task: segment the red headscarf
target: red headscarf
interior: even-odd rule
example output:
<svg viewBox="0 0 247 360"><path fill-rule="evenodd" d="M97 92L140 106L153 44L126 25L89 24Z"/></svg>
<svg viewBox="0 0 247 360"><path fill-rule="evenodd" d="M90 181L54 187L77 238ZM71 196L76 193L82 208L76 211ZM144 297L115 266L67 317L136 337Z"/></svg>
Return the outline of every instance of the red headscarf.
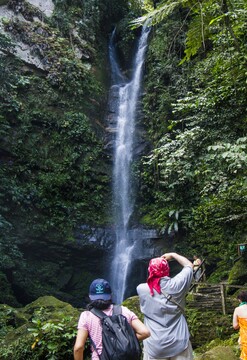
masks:
<svg viewBox="0 0 247 360"><path fill-rule="evenodd" d="M160 279L165 276L169 276L170 270L167 260L162 257L158 257L150 260L148 269L149 275L147 282L150 289L150 292L153 297L154 293L153 289L154 289L159 293L161 293L160 283Z"/></svg>

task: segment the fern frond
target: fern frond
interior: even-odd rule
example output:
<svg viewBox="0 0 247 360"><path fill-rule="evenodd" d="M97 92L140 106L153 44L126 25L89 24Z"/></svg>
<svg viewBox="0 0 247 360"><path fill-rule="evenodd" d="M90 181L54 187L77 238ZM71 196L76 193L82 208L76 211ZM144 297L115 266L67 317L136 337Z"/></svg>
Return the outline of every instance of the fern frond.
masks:
<svg viewBox="0 0 247 360"><path fill-rule="evenodd" d="M131 21L130 25L134 28L141 26L147 21L149 20L150 21L150 25L155 25L159 23L163 20L170 14L172 13L175 8L184 3L184 0L179 0L175 1L171 0L167 0L165 4L160 4L157 8L138 18L132 21Z"/></svg>
<svg viewBox="0 0 247 360"><path fill-rule="evenodd" d="M187 33L186 43L185 56L181 62L179 63L181 64L185 61L190 59L190 58L196 54L202 45L202 39L203 41L202 34L202 25L200 16L195 16L191 22L190 27Z"/></svg>

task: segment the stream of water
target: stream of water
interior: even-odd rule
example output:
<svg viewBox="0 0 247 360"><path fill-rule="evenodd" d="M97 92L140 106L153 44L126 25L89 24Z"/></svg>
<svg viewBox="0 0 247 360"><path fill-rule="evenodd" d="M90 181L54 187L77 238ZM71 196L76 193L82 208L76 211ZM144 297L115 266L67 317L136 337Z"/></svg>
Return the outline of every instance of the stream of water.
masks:
<svg viewBox="0 0 247 360"><path fill-rule="evenodd" d="M118 62L114 45L114 39L115 33L113 32L109 46L109 52L113 86L115 90L117 101L116 122L114 150L114 167L113 171L114 201L114 214L116 221L116 240L112 265L110 271L110 282L112 286L114 301L119 304L124 300L128 279L131 275L132 269L131 265L133 261L139 254L138 242L130 234L129 223L133 210L135 197L133 191L133 186L131 172L131 167L133 159L133 143L135 139L135 124L138 100L139 100L143 69L149 32L150 28L144 26L139 40L133 64L132 76L130 80L126 79L121 70Z"/></svg>

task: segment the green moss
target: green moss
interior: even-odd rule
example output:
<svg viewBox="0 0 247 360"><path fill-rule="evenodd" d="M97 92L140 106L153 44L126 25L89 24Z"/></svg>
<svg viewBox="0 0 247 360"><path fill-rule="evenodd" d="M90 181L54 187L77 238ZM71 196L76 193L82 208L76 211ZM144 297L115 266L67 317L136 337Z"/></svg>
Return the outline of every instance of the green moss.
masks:
<svg viewBox="0 0 247 360"><path fill-rule="evenodd" d="M228 360L236 360L240 358L235 354L235 353L233 348L228 346L216 346L211 350L207 352L202 355L197 355L195 356L195 360L223 360L221 359Z"/></svg>
<svg viewBox="0 0 247 360"><path fill-rule="evenodd" d="M127 307L132 311L142 320L143 320L143 315L140 310L139 296L134 296L125 300L122 304L122 305Z"/></svg>
<svg viewBox="0 0 247 360"><path fill-rule="evenodd" d="M194 349L205 347L211 341L216 339L223 340L221 341L228 339L231 335L235 333L234 329L232 327L232 314L226 315L220 314L213 311L201 311L201 309L196 309L190 306L190 301L194 302L193 301L193 296L189 295L186 299L186 316L191 335L191 339Z"/></svg>
<svg viewBox="0 0 247 360"><path fill-rule="evenodd" d="M242 257L236 262L234 264L229 273L228 282L231 286L231 284L238 285L243 285L247 283L247 273L246 260L246 256Z"/></svg>
<svg viewBox="0 0 247 360"><path fill-rule="evenodd" d="M12 330L21 326L27 323L28 319L28 316L20 311L20 309L16 309L12 307L5 304L0 304L0 338L1 338L8 335Z"/></svg>
<svg viewBox="0 0 247 360"><path fill-rule="evenodd" d="M58 359L72 359L73 346L75 339L77 322L80 314L79 310L75 309L70 305L55 298L50 296L46 296L38 299L24 308L20 309L4 308L0 311L1 321L5 319L5 324L8 325L7 320L15 318L22 318L23 324L15 321L12 325L12 329L8 328L8 333L0 338L1 348L0 360L14 358L18 360L28 359L33 360L44 358L50 358L53 354Z"/></svg>

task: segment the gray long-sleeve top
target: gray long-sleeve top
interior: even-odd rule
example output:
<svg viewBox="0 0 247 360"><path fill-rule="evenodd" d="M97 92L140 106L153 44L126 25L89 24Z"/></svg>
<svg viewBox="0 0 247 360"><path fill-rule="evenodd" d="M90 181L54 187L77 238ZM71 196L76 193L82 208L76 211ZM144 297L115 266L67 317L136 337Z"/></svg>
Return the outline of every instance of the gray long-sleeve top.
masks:
<svg viewBox="0 0 247 360"><path fill-rule="evenodd" d="M144 350L147 351L151 358L165 358L175 356L186 349L188 347L190 335L186 320L179 307L167 299L162 293L160 294L154 290L154 296L151 296L147 282L142 284L138 285L137 290L140 300L140 305L141 311L144 315L144 321L151 333L151 335L148 339L144 340ZM169 294L183 307L185 306L185 297L188 292L193 276L193 269L189 266L185 266L177 275L172 278L168 277L162 277L160 284L162 289Z"/></svg>

